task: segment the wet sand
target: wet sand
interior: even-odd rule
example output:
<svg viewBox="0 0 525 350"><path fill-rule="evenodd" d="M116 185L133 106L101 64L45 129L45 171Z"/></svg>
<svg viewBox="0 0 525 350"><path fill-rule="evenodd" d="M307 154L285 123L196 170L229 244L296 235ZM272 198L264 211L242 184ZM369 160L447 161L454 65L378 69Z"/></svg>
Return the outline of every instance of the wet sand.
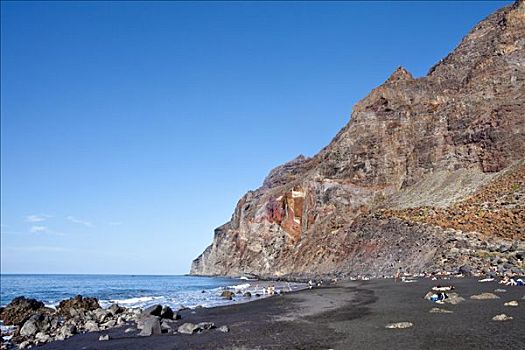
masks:
<svg viewBox="0 0 525 350"><path fill-rule="evenodd" d="M125 326L107 331L82 334L63 341L50 343L38 348L43 350L62 349L110 349L114 350L125 349L308 349L525 349L525 287L502 286L494 282L480 283L473 279L455 279L440 281L423 280L413 283L395 282L391 280L380 280L342 283L336 286L295 292L247 303L207 309L188 310L181 312L182 320L175 322L176 326L186 322L214 322L217 327L228 325L231 332L223 333L215 329L192 335L177 334L146 337L136 337L138 331L124 334ZM452 284L465 301L457 305L437 305L422 298L431 287L438 284L445 285ZM495 293L502 298L493 300L471 300L470 295L493 291L498 288L507 289L506 293ZM407 329L385 329L387 323L410 321L415 325ZM499 322L493 321L491 317L502 313L512 316L514 320ZM454 312L446 314L428 313L434 306ZM502 305L511 299L519 302L519 307L509 307ZM112 338L108 341L98 341L99 335L108 334Z"/></svg>

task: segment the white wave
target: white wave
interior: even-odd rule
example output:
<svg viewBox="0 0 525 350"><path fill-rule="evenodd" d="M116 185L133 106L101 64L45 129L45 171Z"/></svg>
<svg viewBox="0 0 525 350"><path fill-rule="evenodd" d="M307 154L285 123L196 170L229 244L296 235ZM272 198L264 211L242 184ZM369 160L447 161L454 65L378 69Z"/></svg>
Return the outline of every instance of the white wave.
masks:
<svg viewBox="0 0 525 350"><path fill-rule="evenodd" d="M250 288L251 284L247 283L243 284L236 285L230 286L227 287L230 289L235 289L236 291L238 290L242 290Z"/></svg>
<svg viewBox="0 0 525 350"><path fill-rule="evenodd" d="M126 299L114 299L110 300L111 302L126 305L133 304L142 303L154 300L156 298L148 296L146 297L137 297Z"/></svg>
<svg viewBox="0 0 525 350"><path fill-rule="evenodd" d="M141 307L148 306L162 299L165 299L165 297L159 296L144 296L142 297L135 297L124 299L120 299L100 300L99 302L102 307L106 308L113 304L117 304L128 308Z"/></svg>
<svg viewBox="0 0 525 350"><path fill-rule="evenodd" d="M4 325L2 321L0 321L0 332L2 335L4 340L10 340L12 337L17 328L18 327L10 325L8 326Z"/></svg>

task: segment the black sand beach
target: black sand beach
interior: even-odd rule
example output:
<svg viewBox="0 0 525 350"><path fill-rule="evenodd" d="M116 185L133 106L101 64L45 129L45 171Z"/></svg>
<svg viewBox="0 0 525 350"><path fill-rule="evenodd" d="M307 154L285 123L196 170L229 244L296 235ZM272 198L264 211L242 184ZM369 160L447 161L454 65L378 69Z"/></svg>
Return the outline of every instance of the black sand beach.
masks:
<svg viewBox="0 0 525 350"><path fill-rule="evenodd" d="M125 327L117 328L107 331L82 334L65 340L47 344L39 348L44 350L61 349L110 349L114 350L127 349L340 349L525 349L525 320L524 305L525 287L503 286L495 282L480 283L474 279L457 279L434 281L423 279L413 283L395 282L391 280L378 280L340 283L336 286L300 291L242 304L206 309L188 310L181 312L182 319L176 322L177 326L186 322L214 322L217 326L228 325L231 332L223 333L215 329L192 335L177 334L146 337L136 337L137 332L124 333ZM438 305L422 298L430 288L439 284L456 286L456 292L466 300L456 305L447 304ZM489 300L472 300L469 296L492 291L499 288L506 289L505 293L496 293L501 299ZM386 324L403 321L412 322L414 327L404 329L385 329ZM504 313L514 318L508 321L493 321L492 317ZM452 313L429 313L434 306L454 312ZM520 302L518 307L504 306L504 303L513 300ZM99 341L99 335L108 334L112 338L108 341Z"/></svg>

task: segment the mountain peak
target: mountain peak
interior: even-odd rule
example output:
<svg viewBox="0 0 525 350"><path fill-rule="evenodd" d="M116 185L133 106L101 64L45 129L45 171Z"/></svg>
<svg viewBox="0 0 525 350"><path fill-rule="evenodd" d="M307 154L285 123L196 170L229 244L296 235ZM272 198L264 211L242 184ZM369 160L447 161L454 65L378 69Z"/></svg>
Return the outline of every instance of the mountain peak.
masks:
<svg viewBox="0 0 525 350"><path fill-rule="evenodd" d="M391 74L391 75L387 80L386 82L395 82L412 80L414 79L410 72L407 71L404 67L400 66Z"/></svg>
<svg viewBox="0 0 525 350"><path fill-rule="evenodd" d="M212 244L192 263L191 274L237 276L249 274L265 277L370 276L392 276L400 267L412 273L455 272L465 266L476 273L488 270L491 260L484 257L498 246L511 247L517 239L519 250L525 250L525 220L522 214L525 201L522 189L525 182L525 126L523 113L525 81L525 6L523 0L495 12L475 26L455 50L431 70L428 76L415 79L404 67L398 67L387 80L355 105L349 122L321 152L311 158L299 157L272 170L260 188L248 193L240 199L230 221L216 229Z"/></svg>

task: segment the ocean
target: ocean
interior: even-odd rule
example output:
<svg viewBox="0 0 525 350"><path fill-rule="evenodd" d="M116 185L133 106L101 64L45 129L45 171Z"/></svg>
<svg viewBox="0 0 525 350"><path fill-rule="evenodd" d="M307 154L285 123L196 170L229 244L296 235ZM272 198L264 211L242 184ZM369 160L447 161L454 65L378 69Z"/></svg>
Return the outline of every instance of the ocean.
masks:
<svg viewBox="0 0 525 350"><path fill-rule="evenodd" d="M106 307L114 303L130 308L138 307L142 308L155 304L169 305L173 308L204 306L208 308L233 303L219 296L222 290L230 290L243 293L249 290L253 295L257 293L264 297L264 288L270 284L275 284L276 290L294 291L305 287L302 283L266 282L252 280L218 277L176 276L136 275L109 275L23 274L1 274L0 279L0 306L5 306L14 298L21 295L43 301L48 307L56 307L61 300L67 299L79 294L85 296L98 298L101 306ZM233 302L244 302L255 299L255 298L235 297Z"/></svg>

